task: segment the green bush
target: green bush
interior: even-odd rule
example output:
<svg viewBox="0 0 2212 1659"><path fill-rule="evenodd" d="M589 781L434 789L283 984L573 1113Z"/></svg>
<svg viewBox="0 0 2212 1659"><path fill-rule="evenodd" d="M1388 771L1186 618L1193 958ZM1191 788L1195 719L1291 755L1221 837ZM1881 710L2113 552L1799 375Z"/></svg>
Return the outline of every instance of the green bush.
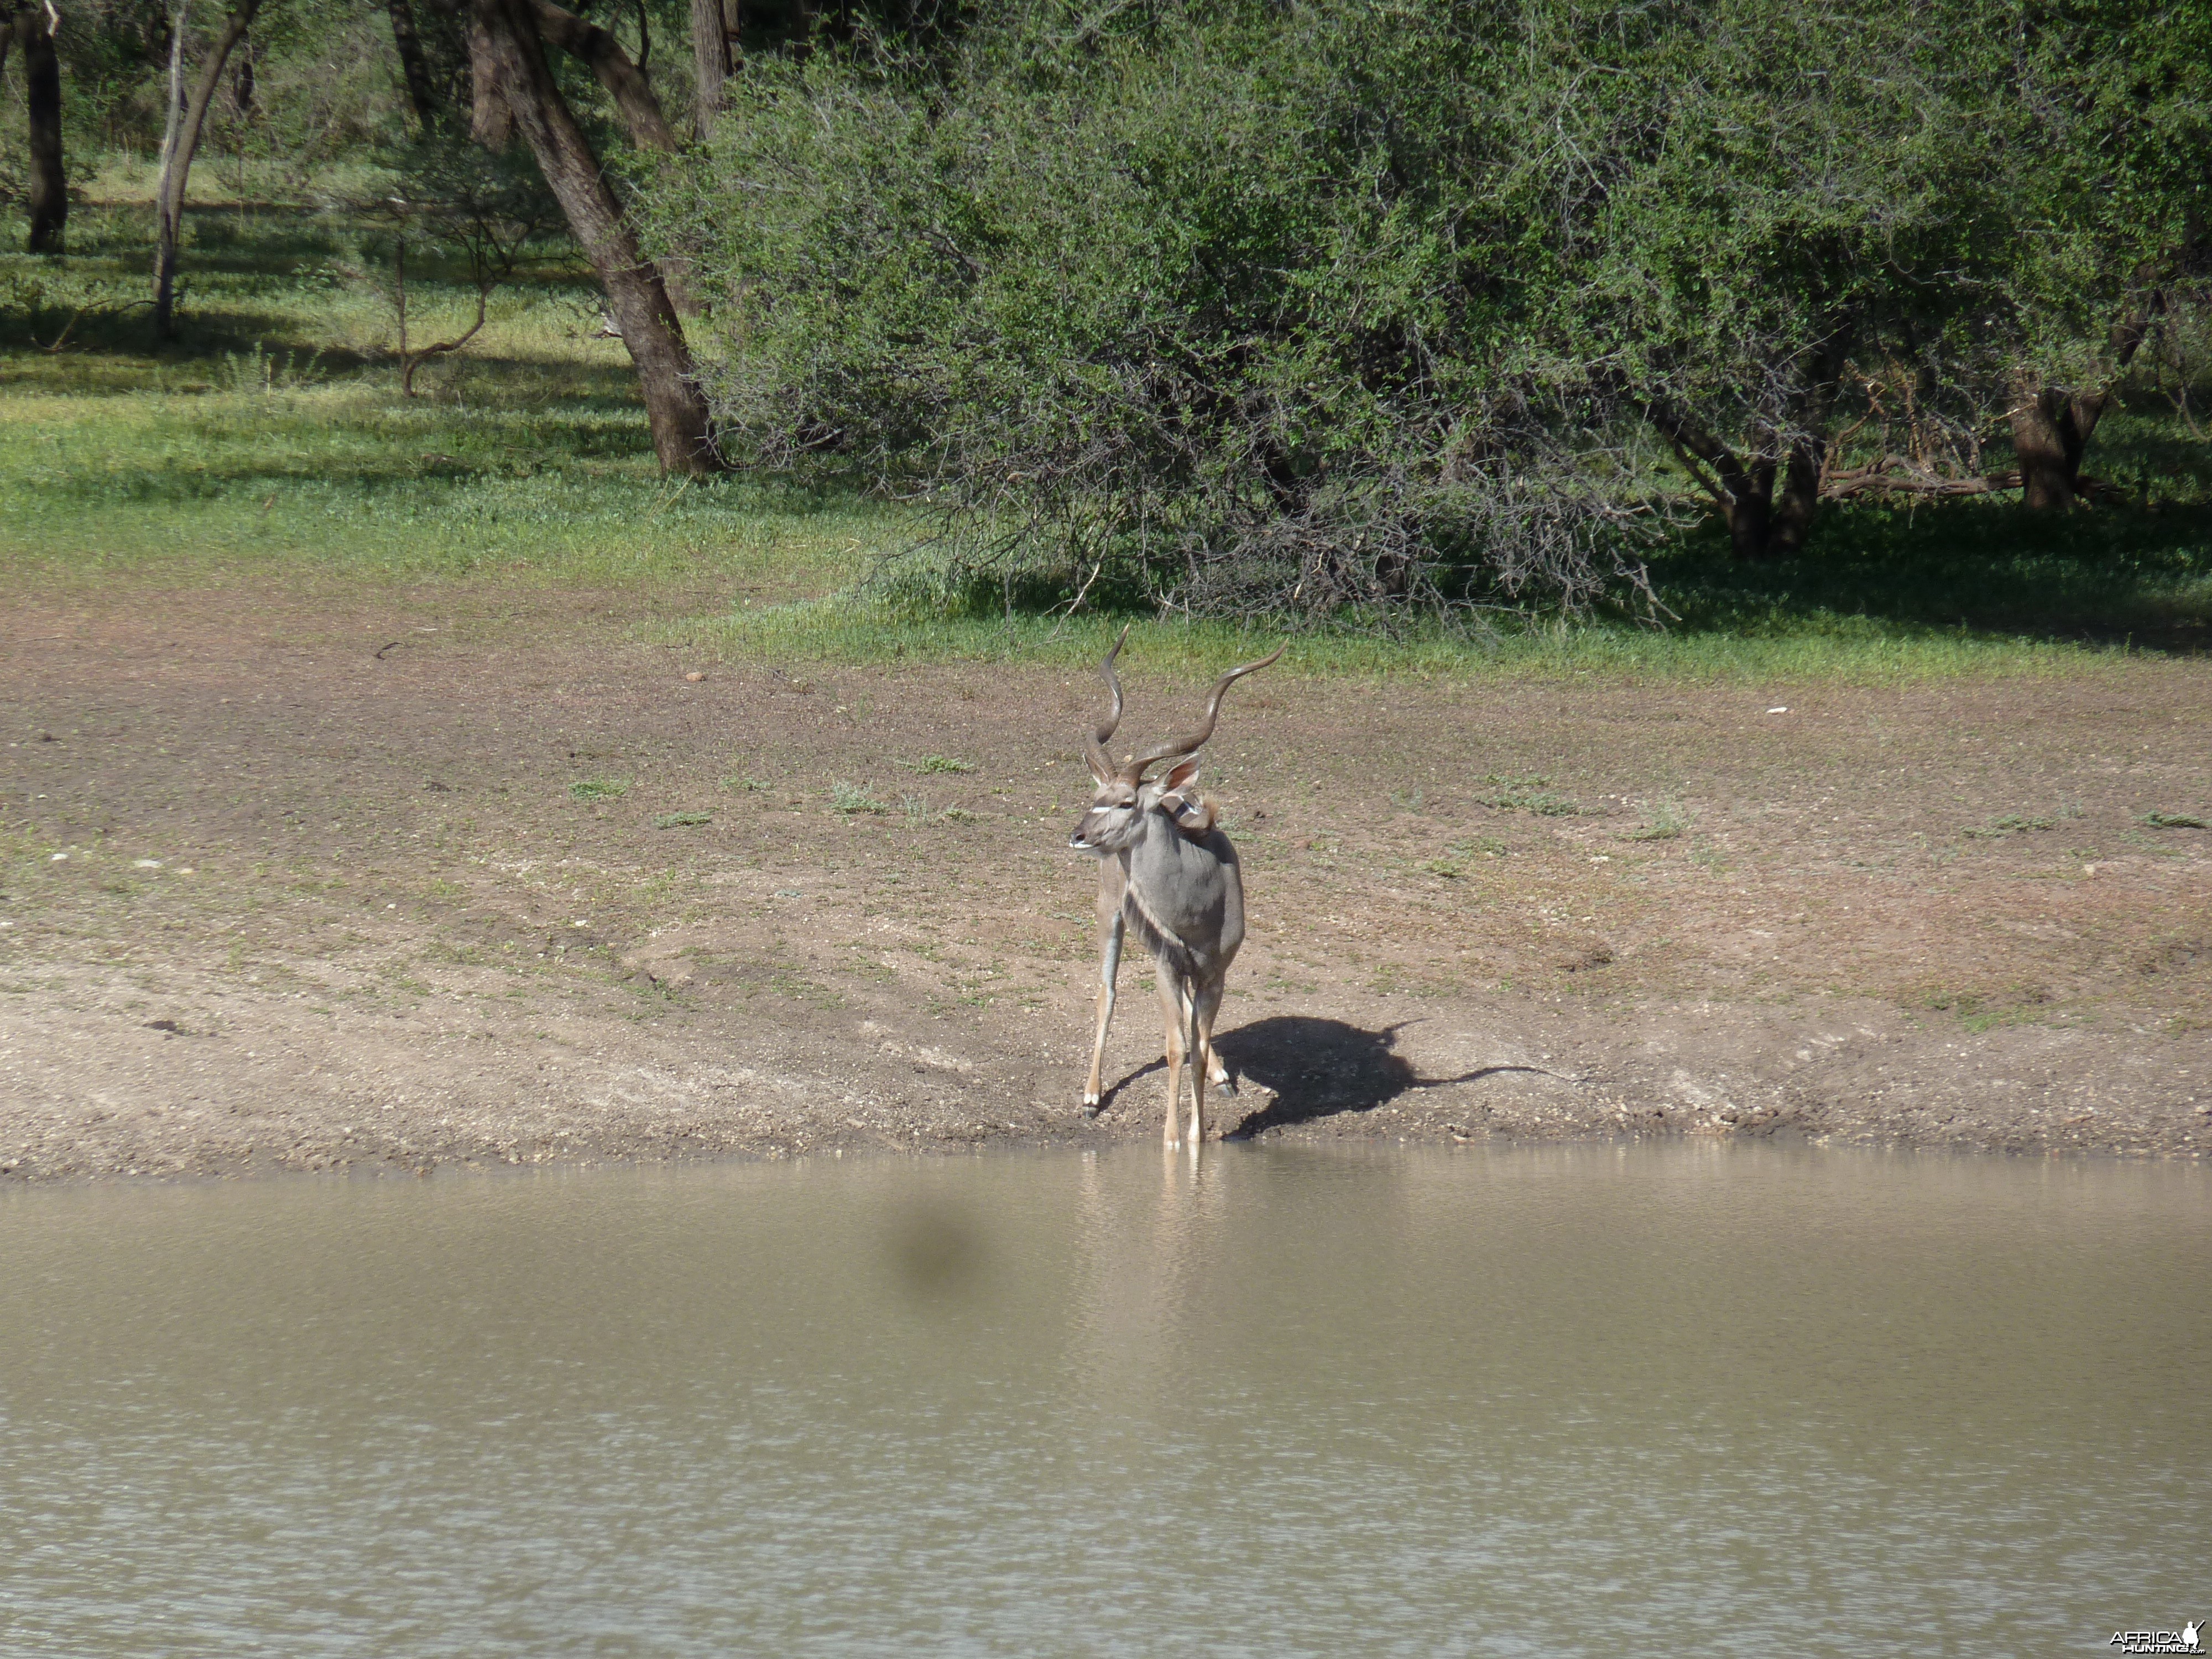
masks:
<svg viewBox="0 0 2212 1659"><path fill-rule="evenodd" d="M939 536L882 578L889 593L940 611L1083 600L1231 615L1350 616L1592 595L1607 581L1637 579L1634 470L1528 370L1522 221L1511 200L1479 187L1509 148L1489 118L1516 64L1478 8L1331 5L1129 8L1097 28L1051 5L979 30L939 63L830 53L749 70L704 163L669 169L647 191L659 243L686 249L715 289L726 349L704 372L726 437L742 461L843 466L940 507Z"/></svg>

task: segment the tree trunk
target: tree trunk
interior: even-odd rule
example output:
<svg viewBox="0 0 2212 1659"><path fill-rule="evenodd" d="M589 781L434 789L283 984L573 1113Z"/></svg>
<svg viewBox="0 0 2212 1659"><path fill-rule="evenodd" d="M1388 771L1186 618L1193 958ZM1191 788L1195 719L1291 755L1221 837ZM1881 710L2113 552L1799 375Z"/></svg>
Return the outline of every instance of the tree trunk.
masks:
<svg viewBox="0 0 2212 1659"><path fill-rule="evenodd" d="M531 9L543 40L586 61L614 102L634 144L672 154L682 147L641 66L633 64L610 30L589 22L549 0L532 0ZM700 316L705 308L694 296L688 259L669 257L659 266L671 299L680 316Z"/></svg>
<svg viewBox="0 0 2212 1659"><path fill-rule="evenodd" d="M411 104L423 132L428 135L437 115L437 101L432 76L410 0L387 0L387 9L395 43Z"/></svg>
<svg viewBox="0 0 2212 1659"><path fill-rule="evenodd" d="M498 56L493 36L476 11L472 2L466 28L471 93L471 137L474 142L494 153L504 150L515 134L515 117L499 79Z"/></svg>
<svg viewBox="0 0 2212 1659"><path fill-rule="evenodd" d="M1759 562L1771 556L1774 485L1778 465L1772 458L1753 457L1748 465L1737 468L1739 478L1725 513L1733 555L1740 561Z"/></svg>
<svg viewBox="0 0 2212 1659"><path fill-rule="evenodd" d="M2148 337L2153 321L2164 308L2164 293L2154 289L2116 320L2109 331L2106 349L2113 367L2112 375L2094 392L2072 392L2025 378L2016 385L2010 424L2022 482L2024 504L2033 511L2063 511L2071 507L2080 493L2080 472L2088 444L2110 402L2112 388Z"/></svg>
<svg viewBox="0 0 2212 1659"><path fill-rule="evenodd" d="M27 196L29 226L26 251L36 254L58 254L63 252L68 204L64 162L60 75L52 31L54 17L45 0L32 0L13 19L13 35L22 52L31 168Z"/></svg>
<svg viewBox="0 0 2212 1659"><path fill-rule="evenodd" d="M1826 443L1820 439L1801 438L1791 444L1785 464L1783 492L1772 512L1765 556L1788 558L1802 551L1810 531L1818 504L1820 483Z"/></svg>
<svg viewBox="0 0 2212 1659"><path fill-rule="evenodd" d="M2072 398L2057 388L2023 386L2020 387L2009 417L2015 455L2021 477L2024 506L2036 512L2063 511L2072 507L2083 446L2073 417Z"/></svg>
<svg viewBox="0 0 2212 1659"><path fill-rule="evenodd" d="M172 133L165 144L157 193L157 244L155 273L155 325L157 336L167 338L173 331L174 281L178 266L180 225L190 170L200 140L205 116L230 55L249 27L261 0L241 0L212 47L180 118L172 105ZM181 72L182 12L178 16L178 39L172 49L172 87Z"/></svg>
<svg viewBox="0 0 2212 1659"><path fill-rule="evenodd" d="M176 9L169 18L168 63L165 81L165 118L155 202L157 220L156 291L165 290L173 280L176 229L167 217L167 184L173 155L179 142L185 103L183 55L190 0L176 0ZM166 315L157 310L157 332L167 333Z"/></svg>
<svg viewBox="0 0 2212 1659"><path fill-rule="evenodd" d="M1755 453L1742 457L1705 428L1663 404L1653 404L1646 408L1646 419L1669 441L1685 467L1722 512L1735 557L1752 562L1796 556L1806 544L1817 509L1826 442L1818 437L1800 437L1790 441L1781 455Z"/></svg>
<svg viewBox="0 0 2212 1659"><path fill-rule="evenodd" d="M710 137L724 102L726 82L732 66L723 0L690 0L690 20L696 70L695 137L702 143Z"/></svg>
<svg viewBox="0 0 2212 1659"><path fill-rule="evenodd" d="M664 468L684 474L704 474L720 470L705 401L696 384L681 326L659 270L644 258L618 202L548 69L532 0L473 0L473 39L481 36L483 55L478 68L490 70L495 86L604 284L611 313L639 374L656 452Z"/></svg>
<svg viewBox="0 0 2212 1659"><path fill-rule="evenodd" d="M1646 406L1645 418L1669 441L1685 468L1718 507L1729 532L1732 549L1738 558L1754 561L1767 556L1775 465L1754 456L1748 464L1716 435L1668 404L1656 401Z"/></svg>

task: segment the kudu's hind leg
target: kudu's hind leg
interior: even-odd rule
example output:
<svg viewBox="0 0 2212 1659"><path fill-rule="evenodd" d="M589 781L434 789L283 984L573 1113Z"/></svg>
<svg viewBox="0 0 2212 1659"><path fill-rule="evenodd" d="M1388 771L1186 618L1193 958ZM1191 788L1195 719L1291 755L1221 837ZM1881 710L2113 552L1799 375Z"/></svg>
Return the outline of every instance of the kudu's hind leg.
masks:
<svg viewBox="0 0 2212 1659"><path fill-rule="evenodd" d="M1223 1093L1234 1095L1237 1091L1236 1085L1230 1076L1223 1061L1212 1052L1209 1044L1205 1052L1205 1055L1209 1086ZM1193 1018L1194 1010L1187 991L1182 1002L1182 1018L1186 1026Z"/></svg>
<svg viewBox="0 0 2212 1659"><path fill-rule="evenodd" d="M1206 1091L1211 1049L1200 1028L1205 1003L1202 995L1194 994L1184 1000L1188 1020L1186 1048L1191 1058L1192 1096L1188 1140L1193 1146L1202 1146L1206 1139Z"/></svg>
<svg viewBox="0 0 2212 1659"><path fill-rule="evenodd" d="M1167 1146L1177 1145L1186 1053L1188 1022L1182 985L1169 963L1164 957L1156 962L1156 981L1164 1023L1167 1055L1167 1097L1163 1139Z"/></svg>
<svg viewBox="0 0 2212 1659"><path fill-rule="evenodd" d="M1117 903L1109 921L1103 921L1102 929L1101 982L1097 1000L1097 1019L1093 1053L1084 1100L1085 1114L1095 1116L1103 1108L1103 1051L1116 1000L1115 981L1124 939L1124 920Z"/></svg>
<svg viewBox="0 0 2212 1659"><path fill-rule="evenodd" d="M1225 1078L1213 1048L1213 1030L1223 994L1223 986L1218 983L1198 991L1194 1000L1192 1024L1192 1045L1200 1060L1193 1068L1197 1102L1194 1111L1194 1135L1202 1140L1207 1129L1204 1097L1205 1083L1210 1075L1217 1083Z"/></svg>

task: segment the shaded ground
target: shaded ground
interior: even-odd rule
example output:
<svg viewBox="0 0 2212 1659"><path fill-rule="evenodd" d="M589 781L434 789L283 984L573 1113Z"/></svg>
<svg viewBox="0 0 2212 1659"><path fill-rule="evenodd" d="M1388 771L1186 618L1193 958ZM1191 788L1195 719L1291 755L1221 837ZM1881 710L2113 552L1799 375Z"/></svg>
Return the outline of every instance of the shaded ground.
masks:
<svg viewBox="0 0 2212 1659"><path fill-rule="evenodd" d="M0 638L0 1177L612 1158L1154 1136L1162 1107L1156 1013L1141 972L1126 970L1103 1120L1078 1112L1093 974L1092 870L1061 847L1087 789L1076 743L1095 684L1052 669L757 666L635 641L589 596L437 590L334 602L208 588L11 603ZM2212 833L2148 825L2146 813L2212 815L2203 757L2212 678L2194 663L2089 662L2073 676L1899 688L1251 680L1235 692L1206 774L1244 855L1254 933L1232 977L1220 1046L1244 1086L1218 1113L1230 1133L1304 1137L1788 1133L1990 1147L2202 1154L2212 1143ZM1181 719L1198 688L1156 681L1131 673L1132 732Z"/></svg>

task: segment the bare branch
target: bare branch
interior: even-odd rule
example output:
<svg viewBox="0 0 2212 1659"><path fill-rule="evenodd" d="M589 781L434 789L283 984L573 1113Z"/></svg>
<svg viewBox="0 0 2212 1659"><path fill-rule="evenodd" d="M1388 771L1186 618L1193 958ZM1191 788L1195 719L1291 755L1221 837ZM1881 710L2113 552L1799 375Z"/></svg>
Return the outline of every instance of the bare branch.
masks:
<svg viewBox="0 0 2212 1659"><path fill-rule="evenodd" d="M588 63L613 101L633 142L641 147L673 154L682 148L681 142L668 122L647 78L623 50L611 31L576 15L550 0L531 0L543 40Z"/></svg>

